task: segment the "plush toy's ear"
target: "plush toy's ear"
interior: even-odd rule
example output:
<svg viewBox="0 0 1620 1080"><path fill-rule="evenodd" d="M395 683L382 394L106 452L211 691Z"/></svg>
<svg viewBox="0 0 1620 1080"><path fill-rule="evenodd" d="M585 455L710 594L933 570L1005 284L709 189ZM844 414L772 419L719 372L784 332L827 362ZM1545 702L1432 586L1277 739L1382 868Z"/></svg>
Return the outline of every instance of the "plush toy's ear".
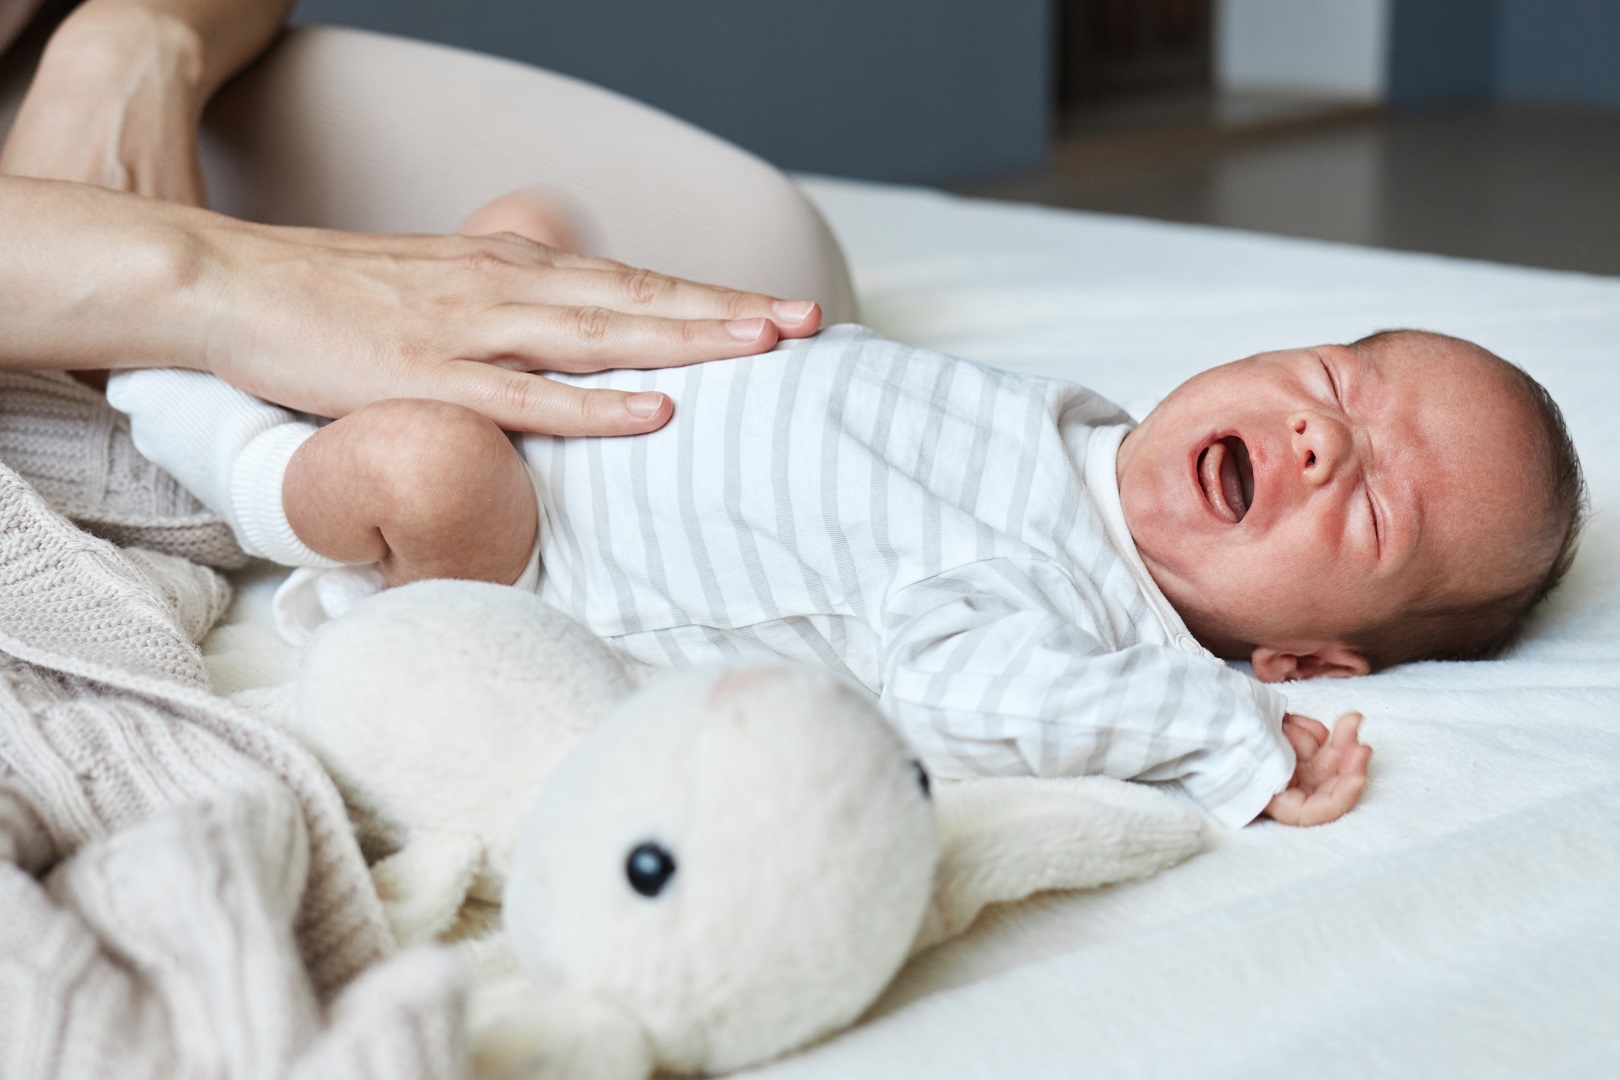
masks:
<svg viewBox="0 0 1620 1080"><path fill-rule="evenodd" d="M647 1080L656 1064L653 1048L643 1029L623 1011L597 999L565 994L540 995L532 986L514 981L501 989L508 990L509 1000L499 1003L500 1018L487 1024L476 1036L474 1074L482 1080Z"/></svg>
<svg viewBox="0 0 1620 1080"><path fill-rule="evenodd" d="M936 784L935 791L941 848L932 904L912 951L917 952L963 931L988 904L1018 900L1046 890L1090 888L1151 875L1200 851L1205 843L1204 822L1199 812L1169 796L1141 785L1099 777L1063 779L1007 778Z"/></svg>

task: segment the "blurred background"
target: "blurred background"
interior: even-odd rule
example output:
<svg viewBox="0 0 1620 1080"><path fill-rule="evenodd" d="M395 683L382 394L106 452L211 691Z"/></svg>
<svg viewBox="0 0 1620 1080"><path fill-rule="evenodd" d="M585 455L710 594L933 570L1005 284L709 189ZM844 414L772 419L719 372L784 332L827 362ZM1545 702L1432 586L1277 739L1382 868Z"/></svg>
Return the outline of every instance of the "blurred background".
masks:
<svg viewBox="0 0 1620 1080"><path fill-rule="evenodd" d="M295 20L351 25L437 41L533 63L621 91L703 126L791 170L940 187L968 194L1599 273L1620 274L1620 0L479 0L302 0Z"/></svg>

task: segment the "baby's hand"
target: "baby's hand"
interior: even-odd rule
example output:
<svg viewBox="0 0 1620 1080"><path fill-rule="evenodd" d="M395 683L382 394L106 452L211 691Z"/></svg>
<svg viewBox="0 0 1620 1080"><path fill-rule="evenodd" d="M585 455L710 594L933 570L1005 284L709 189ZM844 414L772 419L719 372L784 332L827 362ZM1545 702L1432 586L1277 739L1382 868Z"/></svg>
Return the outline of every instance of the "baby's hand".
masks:
<svg viewBox="0 0 1620 1080"><path fill-rule="evenodd" d="M1290 785L1271 799L1263 814L1287 825L1306 826L1334 821L1353 808L1367 783L1367 769L1372 749L1359 743L1357 735L1362 716L1353 712L1339 716L1330 738L1327 728L1314 719L1294 714L1286 714L1281 728L1296 752L1296 768Z"/></svg>

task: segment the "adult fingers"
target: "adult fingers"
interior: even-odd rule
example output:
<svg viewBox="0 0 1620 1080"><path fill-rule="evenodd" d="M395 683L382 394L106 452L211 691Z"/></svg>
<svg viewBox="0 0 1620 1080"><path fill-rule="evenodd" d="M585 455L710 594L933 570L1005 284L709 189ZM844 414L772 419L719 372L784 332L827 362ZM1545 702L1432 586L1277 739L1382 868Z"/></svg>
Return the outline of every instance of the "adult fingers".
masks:
<svg viewBox="0 0 1620 1080"><path fill-rule="evenodd" d="M530 370L588 372L616 368L660 368L761 353L773 348L780 336L774 324L763 318L732 320L707 319L691 320L628 314L600 307L504 305L488 313L468 337L483 343L489 359Z"/></svg>
<svg viewBox="0 0 1620 1080"><path fill-rule="evenodd" d="M605 436L639 434L655 430L667 423L673 413L673 402L663 393L578 388L529 373L514 371L474 361L457 361L445 368L445 374L422 394L466 406L488 417L503 429L561 436Z"/></svg>
<svg viewBox="0 0 1620 1080"><path fill-rule="evenodd" d="M821 328L821 310L813 301L781 300L768 296L697 283L644 270L621 266L602 269L553 265L549 271L515 286L525 292L521 297L542 305L584 308L599 307L635 315L646 315L672 319L738 321L764 318L774 324L782 337L805 337Z"/></svg>
<svg viewBox="0 0 1620 1080"><path fill-rule="evenodd" d="M477 274L501 274L499 292L512 300L544 305L600 307L627 313L679 318L732 320L764 318L776 325L781 337L810 337L820 329L822 312L814 301L799 299L786 299L673 277L611 260L550 247L510 232L487 236L432 238L403 235L372 238L382 249L409 254L426 239L440 244L444 255L461 260Z"/></svg>

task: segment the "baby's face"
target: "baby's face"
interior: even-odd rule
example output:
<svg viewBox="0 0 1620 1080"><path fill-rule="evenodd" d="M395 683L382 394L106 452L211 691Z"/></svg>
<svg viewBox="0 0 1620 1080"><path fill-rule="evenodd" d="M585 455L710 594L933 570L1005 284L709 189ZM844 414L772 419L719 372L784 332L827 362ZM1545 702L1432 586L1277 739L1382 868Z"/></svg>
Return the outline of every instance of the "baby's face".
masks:
<svg viewBox="0 0 1620 1080"><path fill-rule="evenodd" d="M1475 597L1508 581L1523 581L1526 552L1540 537L1543 495L1533 487L1538 448L1531 412L1499 365L1459 344L1403 336L1355 347L1329 345L1261 354L1201 373L1175 390L1123 441L1117 464L1126 521L1151 574L1200 640L1224 656L1248 656L1257 646L1300 655L1335 645L1429 597Z"/></svg>

